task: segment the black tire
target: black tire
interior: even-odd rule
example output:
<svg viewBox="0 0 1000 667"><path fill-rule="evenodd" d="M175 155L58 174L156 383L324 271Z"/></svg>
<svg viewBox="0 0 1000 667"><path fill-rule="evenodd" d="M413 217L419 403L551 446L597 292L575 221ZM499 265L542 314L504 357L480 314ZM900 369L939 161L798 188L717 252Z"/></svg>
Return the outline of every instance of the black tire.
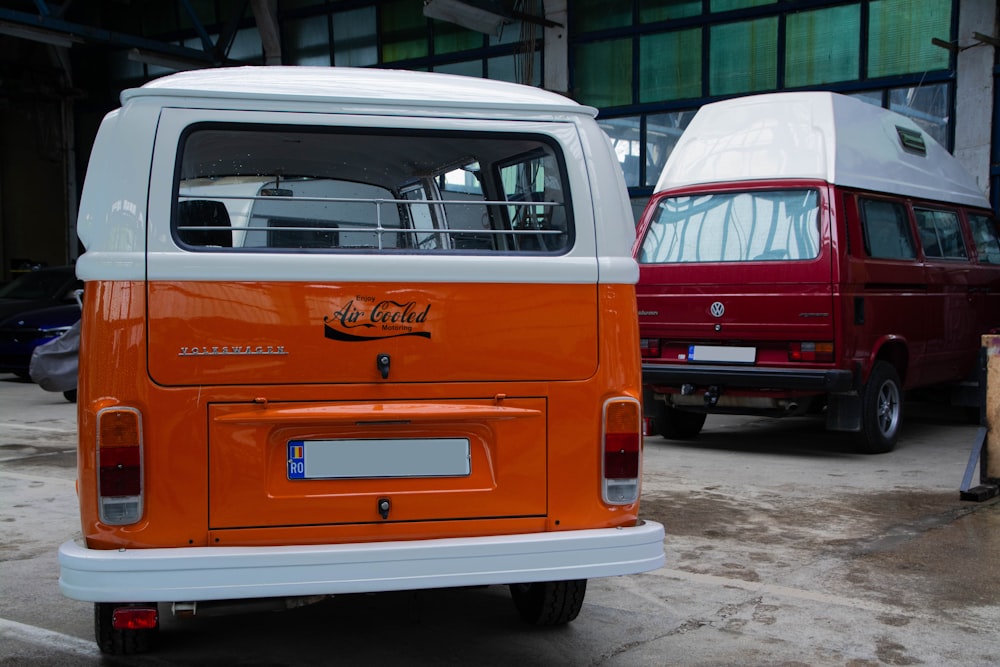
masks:
<svg viewBox="0 0 1000 667"><path fill-rule="evenodd" d="M653 431L665 438L682 440L696 438L702 429L707 417L706 413L691 412L679 410L668 406L664 402L658 401L653 411Z"/></svg>
<svg viewBox="0 0 1000 667"><path fill-rule="evenodd" d="M579 580L544 582L538 582L526 584L513 584L509 587L513 601L522 620L529 624L539 626L559 626L573 621L578 615L582 607L586 591L586 580Z"/></svg>
<svg viewBox="0 0 1000 667"><path fill-rule="evenodd" d="M115 630L112 622L114 609L129 605L110 603L95 603L94 607L95 615L95 636L99 649L104 653L114 655L124 655L145 653L150 650L156 638L158 627L152 629L136 630Z"/></svg>
<svg viewBox="0 0 1000 667"><path fill-rule="evenodd" d="M902 395L900 379L894 366L884 361L878 361L874 366L868 381L862 392L861 417L861 428L858 438L861 451L870 454L887 453L895 447L902 423Z"/></svg>
<svg viewBox="0 0 1000 667"><path fill-rule="evenodd" d="M69 390L62 392L66 400L72 403L77 403L77 389Z"/></svg>

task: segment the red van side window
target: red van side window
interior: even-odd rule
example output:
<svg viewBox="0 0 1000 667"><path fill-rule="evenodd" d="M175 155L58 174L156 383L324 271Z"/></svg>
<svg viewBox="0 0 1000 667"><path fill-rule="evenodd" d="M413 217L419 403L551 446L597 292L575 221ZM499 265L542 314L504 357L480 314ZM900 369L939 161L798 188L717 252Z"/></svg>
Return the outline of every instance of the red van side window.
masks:
<svg viewBox="0 0 1000 667"><path fill-rule="evenodd" d="M881 200L873 200L861 199L860 204L862 216L862 225L866 252L870 257L888 259L914 259L916 255L905 206L899 203Z"/></svg>
<svg viewBox="0 0 1000 667"><path fill-rule="evenodd" d="M925 256L931 258L965 259L968 257L957 213L950 211L921 209L915 208L914 213Z"/></svg>
<svg viewBox="0 0 1000 667"><path fill-rule="evenodd" d="M988 217L984 215L970 214L968 220L976 248L977 255L980 263L1000 264L1000 240L995 223Z"/></svg>

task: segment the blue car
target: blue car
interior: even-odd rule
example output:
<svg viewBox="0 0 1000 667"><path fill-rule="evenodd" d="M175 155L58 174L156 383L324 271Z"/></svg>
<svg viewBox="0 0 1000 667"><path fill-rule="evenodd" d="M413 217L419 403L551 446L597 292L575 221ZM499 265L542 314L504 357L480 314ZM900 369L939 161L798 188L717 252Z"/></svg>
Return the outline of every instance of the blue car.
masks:
<svg viewBox="0 0 1000 667"><path fill-rule="evenodd" d="M30 379L29 368L32 355L35 348L60 336L71 328L81 317L81 306L74 300L73 304L47 307L18 313L0 321L0 373L12 373L24 379Z"/></svg>
<svg viewBox="0 0 1000 667"><path fill-rule="evenodd" d="M76 277L73 265L38 269L21 274L10 283L0 288L0 321L4 321L16 314L51 306L72 305L77 303L74 292L83 287L83 283Z"/></svg>

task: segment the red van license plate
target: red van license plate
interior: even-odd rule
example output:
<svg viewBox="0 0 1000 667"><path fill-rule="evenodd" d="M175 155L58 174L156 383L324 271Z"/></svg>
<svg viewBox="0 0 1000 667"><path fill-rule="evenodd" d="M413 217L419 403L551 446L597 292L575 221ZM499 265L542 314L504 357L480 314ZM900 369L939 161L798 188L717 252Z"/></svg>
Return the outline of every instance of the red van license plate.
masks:
<svg viewBox="0 0 1000 667"><path fill-rule="evenodd" d="M470 444L466 438L408 439L365 439L297 440L287 441L287 476L289 480L308 479L406 478L411 477L458 477L471 475Z"/></svg>
<svg viewBox="0 0 1000 667"><path fill-rule="evenodd" d="M712 362L735 363L754 363L756 356L756 347L750 347L695 345L690 345L688 353L688 361Z"/></svg>

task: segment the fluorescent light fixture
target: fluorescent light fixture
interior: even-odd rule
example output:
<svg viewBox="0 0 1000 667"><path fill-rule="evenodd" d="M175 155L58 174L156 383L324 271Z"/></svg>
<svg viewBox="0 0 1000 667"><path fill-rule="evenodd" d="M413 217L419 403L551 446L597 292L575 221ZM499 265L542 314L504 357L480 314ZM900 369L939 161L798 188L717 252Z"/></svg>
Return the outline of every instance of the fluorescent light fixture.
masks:
<svg viewBox="0 0 1000 667"><path fill-rule="evenodd" d="M7 21L0 21L0 34L48 44L59 47L69 48L75 43L83 43L83 39L73 34L35 27Z"/></svg>
<svg viewBox="0 0 1000 667"><path fill-rule="evenodd" d="M458 0L424 0L423 14L427 17L449 22L479 32L499 36L503 25L511 22L509 18L501 14Z"/></svg>

